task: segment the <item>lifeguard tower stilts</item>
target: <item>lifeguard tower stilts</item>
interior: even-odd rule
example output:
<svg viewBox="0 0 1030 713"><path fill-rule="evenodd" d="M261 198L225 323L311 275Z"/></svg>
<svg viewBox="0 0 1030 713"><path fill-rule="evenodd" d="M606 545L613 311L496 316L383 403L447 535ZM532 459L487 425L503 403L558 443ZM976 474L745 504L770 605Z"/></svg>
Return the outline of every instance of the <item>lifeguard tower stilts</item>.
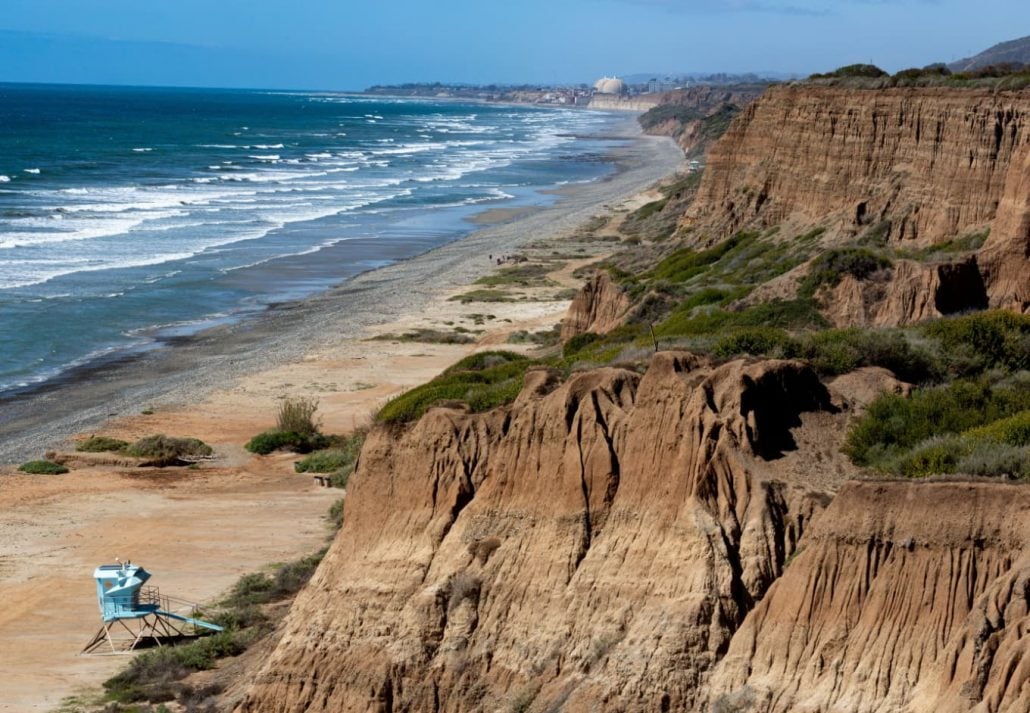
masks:
<svg viewBox="0 0 1030 713"><path fill-rule="evenodd" d="M160 647L162 638L180 637L199 634L201 629L223 632L223 627L197 618L197 604L162 595L157 588L143 586L152 576L141 567L128 561L112 565L102 565L94 570L99 608L104 623L81 654L98 653L107 645L111 654L130 653L145 639L152 639Z"/></svg>

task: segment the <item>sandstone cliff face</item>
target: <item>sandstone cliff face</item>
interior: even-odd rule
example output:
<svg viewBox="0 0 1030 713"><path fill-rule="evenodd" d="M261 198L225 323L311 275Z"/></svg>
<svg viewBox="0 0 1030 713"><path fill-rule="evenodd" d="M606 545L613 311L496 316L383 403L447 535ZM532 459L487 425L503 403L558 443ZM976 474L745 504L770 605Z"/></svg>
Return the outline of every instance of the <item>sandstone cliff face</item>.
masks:
<svg viewBox="0 0 1030 713"><path fill-rule="evenodd" d="M991 306L1022 312L1030 311L1030 219L1030 144L1023 144L1010 166L1005 188L991 234L980 255L980 260L986 281L990 286Z"/></svg>
<svg viewBox="0 0 1030 713"><path fill-rule="evenodd" d="M711 678L709 701L714 705L740 705L748 711L849 711L855 713L969 711L1022 713L1030 709L1030 560L1030 490L992 483L852 483L844 488L806 536L797 556L745 621Z"/></svg>
<svg viewBox="0 0 1030 713"><path fill-rule="evenodd" d="M611 279L607 273L602 272L593 277L582 287L573 300L562 323L560 335L563 342L581 333L592 332L598 334L606 333L620 324L623 317L631 305L631 301Z"/></svg>
<svg viewBox="0 0 1030 713"><path fill-rule="evenodd" d="M643 376L614 368L580 374L555 390L548 372L533 372L514 406L479 416L436 408L406 432L375 431L367 442L347 500L346 523L311 583L295 602L280 643L239 710L244 711L486 711L503 710L625 711L692 710L710 668L728 647L732 633L778 575L825 498L800 486L763 478L765 460L792 446L789 429L803 412L828 408L828 395L811 371L795 362L733 363L710 369L688 354L662 353Z"/></svg>
<svg viewBox="0 0 1030 713"><path fill-rule="evenodd" d="M692 220L721 223L731 230L757 218L769 226L794 218L814 222L833 218L831 227L855 231L867 225L890 220L889 240L894 244L932 244L991 224L1006 189L1014 157L1030 139L1027 133L1030 93L924 89L857 90L837 87L785 86L773 88L751 105L710 152L707 169L691 214Z"/></svg>
<svg viewBox="0 0 1030 713"><path fill-rule="evenodd" d="M786 222L826 226L830 238L847 239L878 225L891 245L930 245L990 227L992 235L983 250L983 277L992 305L1025 311L1030 303L1030 92L895 88L872 91L833 87L787 86L773 88L747 108L710 152L699 195L683 222L716 240L746 226L771 226Z"/></svg>
<svg viewBox="0 0 1030 713"><path fill-rule="evenodd" d="M728 108L737 111L753 101L765 91L766 85L759 84L751 85L743 85L727 86L700 86L664 93L658 106L670 106L681 107L685 110L679 119L671 118L661 122L654 123L646 116L641 119L648 133L673 137L687 155L698 155L706 150L714 137L704 135L702 129L704 117L712 115ZM684 120L683 116L695 116L693 120Z"/></svg>
<svg viewBox="0 0 1030 713"><path fill-rule="evenodd" d="M824 291L817 297L824 313L836 327L862 326L895 327L965 311L987 308L987 297L984 284L975 259L970 259L950 263L924 264L908 260L899 261L881 276L865 280L859 280L850 275L845 275L836 287Z"/></svg>

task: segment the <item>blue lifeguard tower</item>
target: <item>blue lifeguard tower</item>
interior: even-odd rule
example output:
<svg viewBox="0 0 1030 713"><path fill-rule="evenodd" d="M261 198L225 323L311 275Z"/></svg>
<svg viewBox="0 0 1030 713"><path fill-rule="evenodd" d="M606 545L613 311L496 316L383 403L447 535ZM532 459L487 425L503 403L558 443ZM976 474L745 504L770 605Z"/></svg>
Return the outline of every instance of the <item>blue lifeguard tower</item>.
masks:
<svg viewBox="0 0 1030 713"><path fill-rule="evenodd" d="M197 618L198 604L160 594L156 587L143 587L151 576L142 566L127 562L100 566L94 570L98 603L103 623L101 628L81 653L95 653L107 642L111 653L130 653L143 639L152 638L160 647L162 638L180 637L199 634L201 629L221 632L223 627ZM114 636L122 632L116 625L128 633L129 638Z"/></svg>

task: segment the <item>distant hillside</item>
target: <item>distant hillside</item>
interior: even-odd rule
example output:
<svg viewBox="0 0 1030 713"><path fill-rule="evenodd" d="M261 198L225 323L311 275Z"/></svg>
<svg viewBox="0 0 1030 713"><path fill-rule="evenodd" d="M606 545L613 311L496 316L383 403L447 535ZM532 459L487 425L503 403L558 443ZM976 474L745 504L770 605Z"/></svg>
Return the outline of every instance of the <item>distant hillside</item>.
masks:
<svg viewBox="0 0 1030 713"><path fill-rule="evenodd" d="M959 60L950 64L948 68L955 72L963 72L972 71L983 67L1005 63L1030 64L1030 36L1000 43L972 57Z"/></svg>

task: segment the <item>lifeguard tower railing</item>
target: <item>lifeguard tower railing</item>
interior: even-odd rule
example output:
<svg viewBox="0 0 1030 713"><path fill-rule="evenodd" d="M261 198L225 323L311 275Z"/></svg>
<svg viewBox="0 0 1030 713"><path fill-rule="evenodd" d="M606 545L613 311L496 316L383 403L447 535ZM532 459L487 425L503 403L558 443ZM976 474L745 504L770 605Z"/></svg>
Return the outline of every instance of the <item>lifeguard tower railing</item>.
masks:
<svg viewBox="0 0 1030 713"><path fill-rule="evenodd" d="M199 623L202 613L201 604L176 597L162 594L157 586L145 586L140 591L140 602L145 605L153 605L160 611L172 615L180 616L189 622L193 634L198 635L206 628L211 626L203 626Z"/></svg>

